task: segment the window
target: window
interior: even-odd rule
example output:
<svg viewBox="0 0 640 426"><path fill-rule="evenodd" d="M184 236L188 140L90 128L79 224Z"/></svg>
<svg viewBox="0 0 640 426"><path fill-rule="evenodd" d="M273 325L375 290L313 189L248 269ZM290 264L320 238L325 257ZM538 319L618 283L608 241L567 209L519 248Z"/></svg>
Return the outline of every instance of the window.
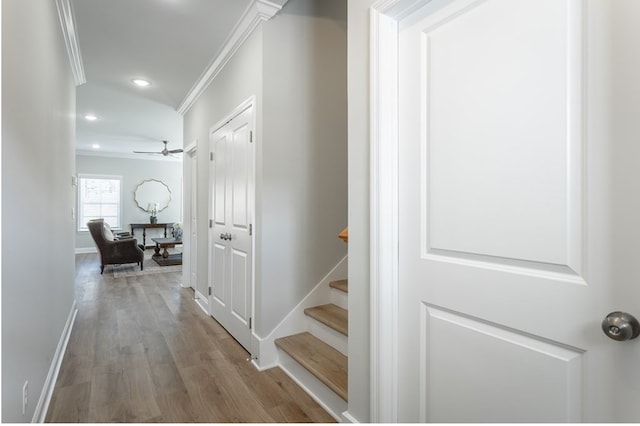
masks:
<svg viewBox="0 0 640 426"><path fill-rule="evenodd" d="M122 199L121 195L122 181L122 176L94 175L78 175L78 230L83 231L88 230L86 223L90 220L99 218L103 218L113 230L121 228L121 211Z"/></svg>

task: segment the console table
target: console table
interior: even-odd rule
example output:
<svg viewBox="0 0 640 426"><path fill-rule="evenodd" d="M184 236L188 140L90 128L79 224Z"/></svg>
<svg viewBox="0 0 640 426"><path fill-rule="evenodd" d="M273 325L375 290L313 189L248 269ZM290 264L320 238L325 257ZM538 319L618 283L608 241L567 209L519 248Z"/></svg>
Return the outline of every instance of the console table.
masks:
<svg viewBox="0 0 640 426"><path fill-rule="evenodd" d="M173 222L169 223L134 223L130 224L131 230L131 234L135 237L134 230L142 228L142 243L145 248L146 246L146 229L152 228L164 228L164 237L167 238L167 228L173 228Z"/></svg>

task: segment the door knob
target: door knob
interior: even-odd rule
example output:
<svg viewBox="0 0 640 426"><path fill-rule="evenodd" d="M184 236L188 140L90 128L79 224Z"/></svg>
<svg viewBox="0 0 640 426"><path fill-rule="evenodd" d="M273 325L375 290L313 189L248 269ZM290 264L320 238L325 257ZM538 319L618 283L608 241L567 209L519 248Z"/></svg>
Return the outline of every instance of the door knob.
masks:
<svg viewBox="0 0 640 426"><path fill-rule="evenodd" d="M229 233L221 233L220 236L221 239L224 240L230 240L232 239L232 235Z"/></svg>
<svg viewBox="0 0 640 426"><path fill-rule="evenodd" d="M602 329L607 336L616 341L624 341L634 339L640 335L640 324L634 316L628 313L616 311L609 314L602 322Z"/></svg>

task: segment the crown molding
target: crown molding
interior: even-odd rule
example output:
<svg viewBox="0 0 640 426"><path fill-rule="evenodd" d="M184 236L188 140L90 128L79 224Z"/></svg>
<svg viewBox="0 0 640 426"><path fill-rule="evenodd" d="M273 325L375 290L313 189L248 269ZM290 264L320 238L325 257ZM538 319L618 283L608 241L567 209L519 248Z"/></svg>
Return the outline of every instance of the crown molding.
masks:
<svg viewBox="0 0 640 426"><path fill-rule="evenodd" d="M176 110L183 116L194 104L199 97L206 89L261 22L269 20L279 12L288 0L277 0L273 1L265 0L254 0L247 8L227 39L218 54L208 66L192 87L180 105Z"/></svg>
<svg viewBox="0 0 640 426"><path fill-rule="evenodd" d="M56 4L60 23L68 54L72 72L76 86L86 83L86 79L85 75L75 23L73 8L69 0L56 0Z"/></svg>
<svg viewBox="0 0 640 426"><path fill-rule="evenodd" d="M139 161L151 161L174 162L182 162L183 158L178 156L174 157L149 154L140 154L116 152L110 152L92 151L80 149L76 149L76 156L101 157L109 158L128 159Z"/></svg>

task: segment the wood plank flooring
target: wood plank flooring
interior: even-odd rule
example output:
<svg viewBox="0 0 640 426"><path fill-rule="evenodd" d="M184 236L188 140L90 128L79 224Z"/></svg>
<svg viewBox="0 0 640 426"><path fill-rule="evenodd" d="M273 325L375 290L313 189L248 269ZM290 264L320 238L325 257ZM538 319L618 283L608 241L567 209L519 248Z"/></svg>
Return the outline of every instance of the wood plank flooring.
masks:
<svg viewBox="0 0 640 426"><path fill-rule="evenodd" d="M249 355L215 320L204 313L193 301L193 290L180 288L181 272L175 272L114 279L108 265L101 277L96 253L76 256L76 297L78 313L45 421L70 423L85 422L95 423L116 422L171 422L176 423L199 422L219 423L226 422L334 422L333 418L277 367L260 373L246 359Z"/></svg>

